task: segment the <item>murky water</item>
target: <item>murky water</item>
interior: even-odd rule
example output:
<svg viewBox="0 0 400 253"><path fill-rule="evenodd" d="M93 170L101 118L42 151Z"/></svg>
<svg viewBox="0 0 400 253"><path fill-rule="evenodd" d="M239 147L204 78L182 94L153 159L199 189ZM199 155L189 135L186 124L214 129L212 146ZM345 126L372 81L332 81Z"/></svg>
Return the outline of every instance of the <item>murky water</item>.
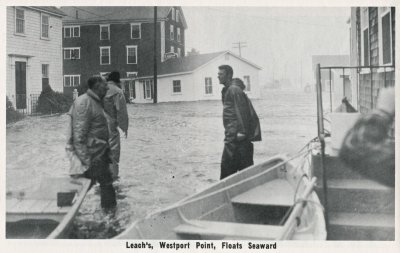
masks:
<svg viewBox="0 0 400 253"><path fill-rule="evenodd" d="M129 105L130 126L128 139L121 139L122 146L120 172L121 179L115 184L118 197L118 206L114 213L104 213L100 207L99 187L95 186L89 192L75 220L70 238L110 238L121 232L132 222L154 211L167 206L197 191L218 180L220 161L223 145L222 106L220 101L195 102L170 103L139 105ZM67 174L68 164L64 151L67 116L62 115L53 117L31 117L7 127L7 190L14 191L28 189L38 183L43 176ZM260 162L272 155L280 153L294 153L316 134L316 103L314 94L306 94L300 91L267 90L261 100L252 101L260 118L263 137L263 141L255 144L255 163Z"/></svg>

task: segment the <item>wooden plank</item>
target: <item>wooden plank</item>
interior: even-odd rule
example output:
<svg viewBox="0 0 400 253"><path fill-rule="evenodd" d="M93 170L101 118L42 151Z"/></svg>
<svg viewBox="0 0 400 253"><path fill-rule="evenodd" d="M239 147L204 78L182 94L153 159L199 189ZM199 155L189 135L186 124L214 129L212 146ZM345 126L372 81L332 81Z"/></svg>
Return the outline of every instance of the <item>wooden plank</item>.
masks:
<svg viewBox="0 0 400 253"><path fill-rule="evenodd" d="M11 199L6 199L6 212L8 212L12 210L12 209L22 200L13 198Z"/></svg>
<svg viewBox="0 0 400 253"><path fill-rule="evenodd" d="M62 208L57 206L57 202L56 200L52 200L48 206L42 211L45 213L67 213L68 211L71 207L62 207Z"/></svg>
<svg viewBox="0 0 400 253"><path fill-rule="evenodd" d="M199 235L204 237L208 239L219 239L223 238L238 239L252 239L263 240L274 239L282 233L283 226L262 225L254 224L235 223L225 222L207 221L199 220L191 220L190 223L180 225L175 228L174 231L179 234Z"/></svg>
<svg viewBox="0 0 400 253"><path fill-rule="evenodd" d="M232 203L242 204L259 205L282 206L290 206L294 204L294 190L287 180L283 179L275 179L243 193L232 198Z"/></svg>
<svg viewBox="0 0 400 253"><path fill-rule="evenodd" d="M36 200L36 202L31 208L30 212L33 213L42 213L45 209L51 202L51 200Z"/></svg>
<svg viewBox="0 0 400 253"><path fill-rule="evenodd" d="M29 212L30 208L35 204L36 200L29 199L25 199L19 202L7 211L7 212L12 213L25 213Z"/></svg>

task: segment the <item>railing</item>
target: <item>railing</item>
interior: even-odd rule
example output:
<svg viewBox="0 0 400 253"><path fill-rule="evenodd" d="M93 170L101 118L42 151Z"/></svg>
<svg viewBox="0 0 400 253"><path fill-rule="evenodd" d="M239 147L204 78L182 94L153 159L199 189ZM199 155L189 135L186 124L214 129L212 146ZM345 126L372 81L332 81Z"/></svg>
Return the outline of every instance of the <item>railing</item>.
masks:
<svg viewBox="0 0 400 253"><path fill-rule="evenodd" d="M25 115L37 115L39 114L37 110L38 102L38 101L40 94L30 94L29 96L25 94L16 94L13 103L14 108L19 112Z"/></svg>
<svg viewBox="0 0 400 253"><path fill-rule="evenodd" d="M394 73L395 65L389 66L333 66L319 67L319 71L323 71L325 70L329 71L329 87L330 109L331 113L333 110L333 102L332 95L333 91L332 80L332 70L336 70L341 71L342 75L342 79L343 91L342 97L346 97L345 90L346 92L345 81L345 74L350 70L356 70L357 84L356 88L358 110L363 113L367 112L371 110L376 106L375 102L377 98L379 93L379 89L391 86L394 86L394 80L387 79L387 73ZM369 80L365 80L360 77L366 77L369 76ZM350 80L349 84L351 85L349 89L352 89L352 85ZM360 98L361 94L364 97ZM382 74L382 77L378 76ZM383 85L380 84L381 81Z"/></svg>

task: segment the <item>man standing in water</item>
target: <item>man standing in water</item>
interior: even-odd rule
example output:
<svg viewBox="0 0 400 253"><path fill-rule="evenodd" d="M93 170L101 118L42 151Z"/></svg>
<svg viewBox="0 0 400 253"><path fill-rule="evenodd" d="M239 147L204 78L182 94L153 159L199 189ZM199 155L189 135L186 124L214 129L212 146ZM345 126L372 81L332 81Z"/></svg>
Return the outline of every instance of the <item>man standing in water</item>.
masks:
<svg viewBox="0 0 400 253"><path fill-rule="evenodd" d="M220 180L254 164L253 159L253 145L251 141L257 141L261 140L261 133L258 118L247 96L243 91L245 87L242 81L236 78L232 80L233 74L233 70L231 66L227 65L219 66L218 76L219 82L225 86L222 90L223 114L223 123L225 130L224 148L221 163L221 171Z"/></svg>
<svg viewBox="0 0 400 253"><path fill-rule="evenodd" d="M106 94L108 89L107 84L105 79L99 76L95 76L88 79L88 89L86 93L80 96L75 100L71 110L72 124L72 135L73 139L72 143L74 151L84 166L88 169L84 172L84 176L91 179L93 183L97 181L100 185L101 195L101 206L106 209L116 207L116 197L115 190L112 184L113 180L109 168L110 159L109 156L110 148L109 150L108 137L109 135L107 121L104 114L102 100Z"/></svg>
<svg viewBox="0 0 400 253"><path fill-rule="evenodd" d="M119 171L120 149L120 135L118 127L124 132L126 139L128 134L128 117L125 97L120 85L120 75L118 71L113 71L108 75L107 79L109 88L106 95L103 100L104 102L104 107L108 124L109 132L109 143L111 151L110 156L112 163L110 166L110 170L114 181L118 178Z"/></svg>

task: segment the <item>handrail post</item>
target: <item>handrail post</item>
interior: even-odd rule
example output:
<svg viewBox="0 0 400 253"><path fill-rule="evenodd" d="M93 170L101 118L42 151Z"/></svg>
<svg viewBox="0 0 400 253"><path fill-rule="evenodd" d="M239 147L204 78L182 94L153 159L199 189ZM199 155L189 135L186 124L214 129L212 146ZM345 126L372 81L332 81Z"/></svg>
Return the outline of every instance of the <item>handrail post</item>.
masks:
<svg viewBox="0 0 400 253"><path fill-rule="evenodd" d="M324 124L322 96L321 75L321 69L320 64L317 64L316 69L316 80L317 102L317 113L318 133L318 137L321 144L321 163L323 191L323 203L325 215L325 220L326 230L329 237L329 219L328 212L327 189L327 182L325 168L324 163L325 165L325 139Z"/></svg>

